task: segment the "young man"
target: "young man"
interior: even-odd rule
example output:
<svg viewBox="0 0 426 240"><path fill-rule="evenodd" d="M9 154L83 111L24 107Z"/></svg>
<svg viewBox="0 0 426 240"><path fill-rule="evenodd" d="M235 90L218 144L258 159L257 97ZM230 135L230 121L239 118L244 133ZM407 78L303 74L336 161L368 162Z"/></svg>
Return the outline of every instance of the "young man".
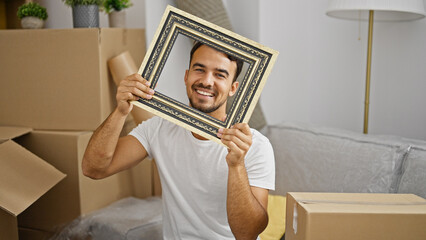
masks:
<svg viewBox="0 0 426 240"><path fill-rule="evenodd" d="M84 174L95 179L103 178L136 165L148 155L155 159L158 167L162 186L163 210L163 239L255 239L264 229L268 223L267 208L268 191L275 188L275 171L273 151L269 141L257 131L249 128L248 124L239 123L228 129L220 129L218 135L225 147L218 144L158 117L154 117L142 123L127 136L118 138L125 120L133 106L128 102L140 98L151 99L154 91L149 88L149 83L138 74L134 74L121 81L116 95L117 108L94 133L85 153L82 165ZM189 68L184 77L188 97L191 106L221 120L226 117L226 99L236 93L238 82L234 81L242 66L235 59L211 47L199 43L193 46Z"/></svg>

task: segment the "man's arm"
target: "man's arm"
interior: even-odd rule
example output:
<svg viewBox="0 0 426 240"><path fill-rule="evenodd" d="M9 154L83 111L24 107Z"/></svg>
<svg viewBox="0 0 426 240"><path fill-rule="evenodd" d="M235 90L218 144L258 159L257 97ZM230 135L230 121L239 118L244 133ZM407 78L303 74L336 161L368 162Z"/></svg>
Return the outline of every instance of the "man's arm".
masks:
<svg viewBox="0 0 426 240"><path fill-rule="evenodd" d="M126 118L134 106L130 104L130 101L139 99L141 97L148 99L152 98L153 90L149 88L149 83L138 74L134 74L121 81L117 91L116 99L117 101L117 107L111 114L94 133L91 138L85 152L82 163L83 174L89 177L96 179L104 178L118 172L131 167L143 160L147 156L147 152L137 139L132 136L119 137Z"/></svg>
<svg viewBox="0 0 426 240"><path fill-rule="evenodd" d="M221 129L218 135L223 143L228 147L228 153L226 160L229 168L228 173L227 208L228 220L232 231L236 239L254 239L266 228L268 221L267 208L268 194L269 190L256 187L250 187L244 161L245 156L249 149L252 143L252 137L249 125L245 123L241 123L235 125L229 129Z"/></svg>

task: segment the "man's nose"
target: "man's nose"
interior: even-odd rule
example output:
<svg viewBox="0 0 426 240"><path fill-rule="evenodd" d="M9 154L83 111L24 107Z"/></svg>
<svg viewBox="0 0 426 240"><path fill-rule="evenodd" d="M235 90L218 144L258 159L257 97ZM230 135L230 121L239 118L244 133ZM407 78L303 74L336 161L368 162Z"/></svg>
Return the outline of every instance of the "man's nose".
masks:
<svg viewBox="0 0 426 240"><path fill-rule="evenodd" d="M200 78L202 84L205 86L213 86L214 78L213 73L209 72L207 72L202 76L201 80Z"/></svg>

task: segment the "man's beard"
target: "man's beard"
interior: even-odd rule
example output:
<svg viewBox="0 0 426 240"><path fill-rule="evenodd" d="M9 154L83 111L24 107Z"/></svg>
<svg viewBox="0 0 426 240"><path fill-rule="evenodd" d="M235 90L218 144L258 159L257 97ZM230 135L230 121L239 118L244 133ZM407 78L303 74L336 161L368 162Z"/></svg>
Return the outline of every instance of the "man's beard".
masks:
<svg viewBox="0 0 426 240"><path fill-rule="evenodd" d="M190 105L194 108L201 111L205 113L210 113L215 111L223 105L226 101L226 100L216 105L204 106L203 107L201 103L199 106L198 106L194 104L190 98L189 99Z"/></svg>
<svg viewBox="0 0 426 240"><path fill-rule="evenodd" d="M215 111L223 105L226 101L226 99L222 102L218 103L217 105L203 106L203 104L198 105L198 106L194 104L190 98L188 98L190 103L190 106L205 113L210 113ZM198 84L195 84L192 86L192 90L195 94L196 92L196 88L204 89L208 90L212 90L214 91L214 95L217 96L218 93L210 86L203 86L202 82Z"/></svg>

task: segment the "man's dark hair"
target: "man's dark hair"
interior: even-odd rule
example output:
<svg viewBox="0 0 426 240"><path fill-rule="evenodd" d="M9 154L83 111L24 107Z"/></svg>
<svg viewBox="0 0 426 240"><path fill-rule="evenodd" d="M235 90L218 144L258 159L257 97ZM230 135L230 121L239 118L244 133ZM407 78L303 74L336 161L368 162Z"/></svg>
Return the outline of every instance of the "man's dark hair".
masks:
<svg viewBox="0 0 426 240"><path fill-rule="evenodd" d="M234 77L233 82L235 82L241 72L243 64L243 61L240 59L230 55L220 50L215 48L216 51L222 52L226 55L229 60L236 62L237 66L236 72ZM191 64L193 54L194 54L197 49L203 45L205 45L204 43L200 42L196 42L191 50L190 55L190 62Z"/></svg>

